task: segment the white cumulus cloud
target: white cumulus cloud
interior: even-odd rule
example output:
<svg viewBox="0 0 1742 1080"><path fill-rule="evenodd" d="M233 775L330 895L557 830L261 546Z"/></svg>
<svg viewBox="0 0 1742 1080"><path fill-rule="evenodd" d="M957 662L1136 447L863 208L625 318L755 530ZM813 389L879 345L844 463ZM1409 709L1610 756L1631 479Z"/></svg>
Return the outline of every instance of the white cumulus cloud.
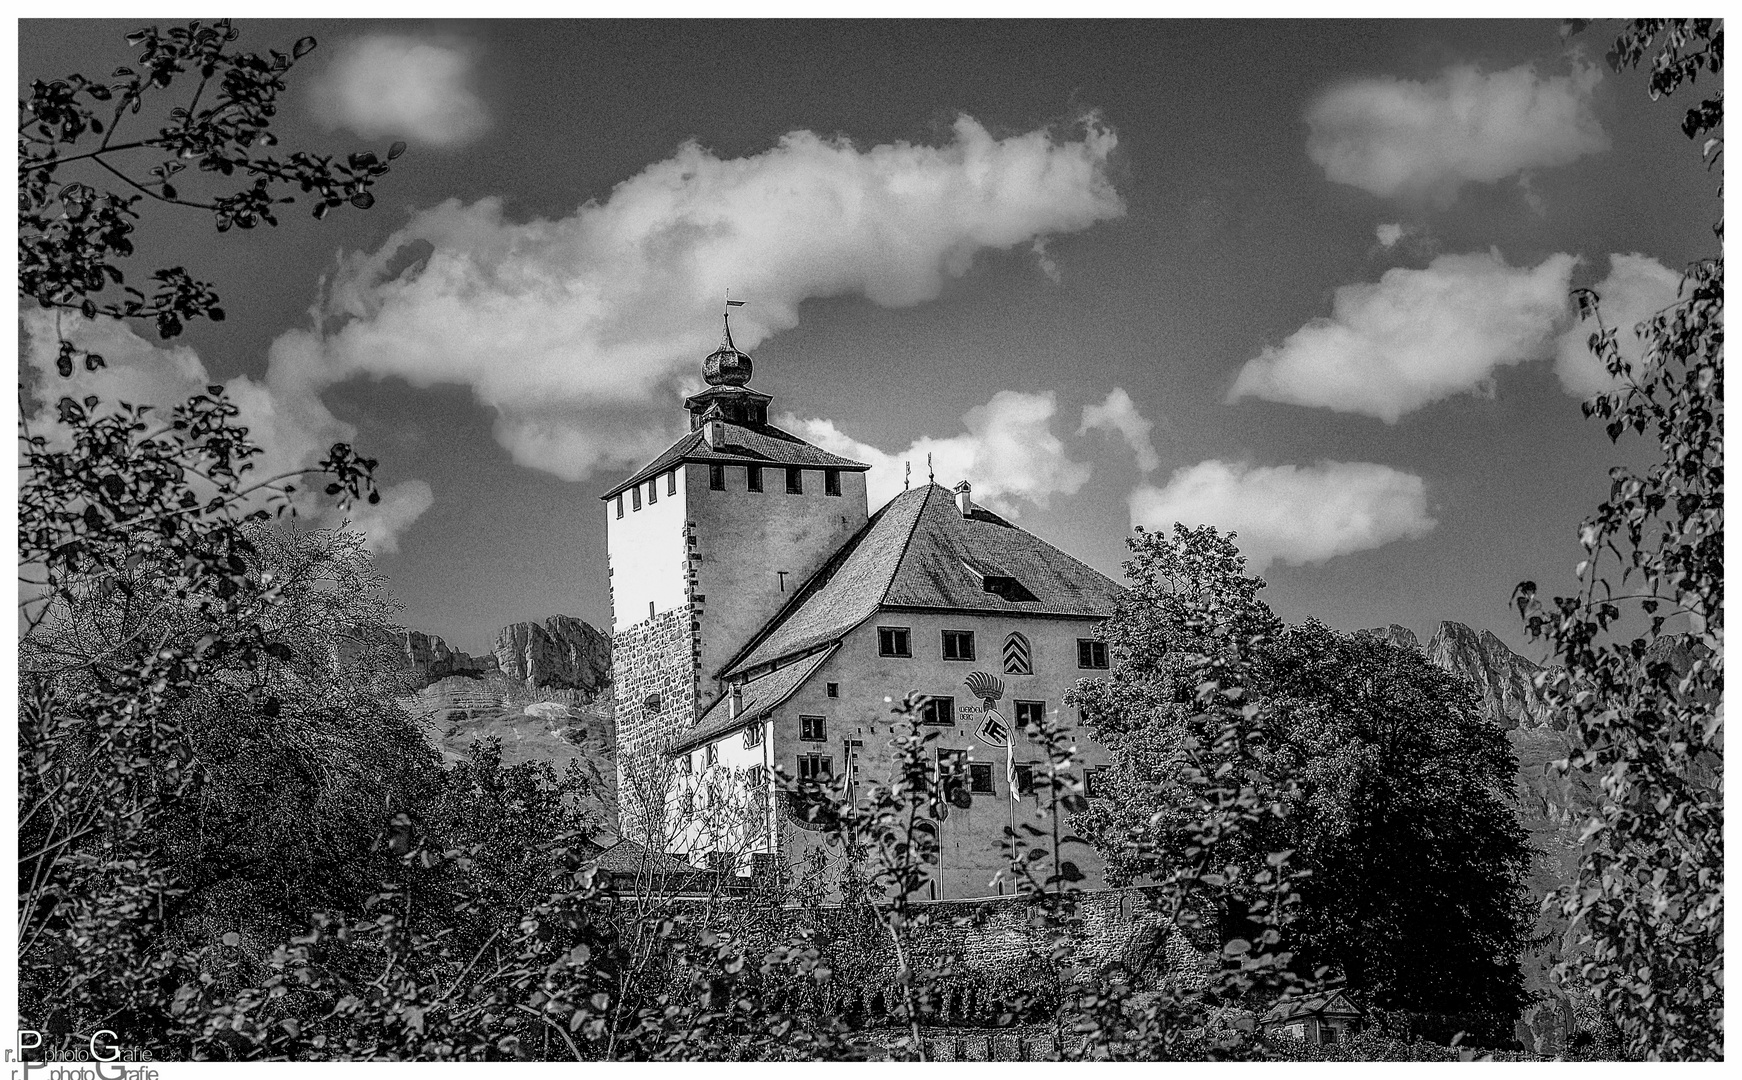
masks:
<svg viewBox="0 0 1742 1080"><path fill-rule="evenodd" d="M1681 275L1646 255L1634 254L1611 254L1609 276L1592 287L1599 297L1603 325L1616 329L1616 343L1621 357L1637 368L1646 348L1634 328L1677 301ZM1617 382L1589 348L1589 338L1597 329L1597 323L1578 319L1558 338L1555 371L1566 392L1585 399L1617 388Z"/></svg>
<svg viewBox="0 0 1742 1080"><path fill-rule="evenodd" d="M1240 370L1229 398L1253 397L1375 416L1393 424L1404 414L1441 399L1483 386L1498 367L1536 358L1549 350L1557 323L1567 314L1570 277L1576 257L1555 253L1534 268L1509 266L1497 253L1442 256L1423 269L1393 268L1377 282L1341 286L1334 293L1331 317L1313 319L1278 346L1269 346Z"/></svg>
<svg viewBox="0 0 1742 1080"><path fill-rule="evenodd" d="M415 143L444 147L461 145L480 137L490 125L487 110L472 85L473 54L468 47L397 34L371 34L342 44L337 57L313 88L316 113L329 128L345 127L368 138L400 136Z"/></svg>
<svg viewBox="0 0 1742 1080"><path fill-rule="evenodd" d="M32 368L33 395L41 405L29 419L32 431L58 443L67 437L55 417L54 403L64 396L96 395L107 409L121 402L152 406L159 417L214 383L199 355L187 345L160 346L136 334L130 326L112 319L62 318L60 328L73 343L103 355L106 366L93 373L78 367L71 378L61 378L56 371L57 339L55 315L33 309L20 315L23 333L21 362ZM316 387L283 377L290 369L280 363L262 382L242 374L221 384L238 411L236 422L245 427L262 453L254 459L251 476L255 481L316 466L333 443L354 440L356 428L336 418L321 401ZM431 488L421 480L406 480L383 489L379 505L358 504L342 514L318 493L321 485L307 478L292 482L300 489L293 502L299 512L320 525L333 526L347 519L379 551L397 551L397 538L432 502Z"/></svg>
<svg viewBox="0 0 1742 1080"><path fill-rule="evenodd" d="M870 506L877 509L902 490L909 463L914 485L925 484L928 454L938 483L948 488L965 479L972 484L974 500L1002 513L1016 516L1024 502L1044 508L1052 494L1074 494L1090 476L1091 466L1072 460L1050 424L1058 408L1052 393L1028 394L1008 390L998 392L986 404L970 410L963 416L964 432L953 436L919 438L904 451L889 453L849 436L827 419L805 419L789 414L778 419L778 425L831 452L872 465L867 481Z"/></svg>
<svg viewBox="0 0 1742 1080"><path fill-rule="evenodd" d="M657 446L677 381L692 372L719 333L720 296L727 287L750 304L734 312L734 336L744 350L798 323L800 303L816 297L859 295L888 308L932 300L982 252L1030 248L1038 238L1080 230L1124 212L1106 171L1116 135L1091 117L1070 133L1041 130L998 139L965 115L942 146L898 142L861 149L845 139L793 131L761 155L725 160L693 142L560 220L511 221L499 200L449 201L420 214L373 253L348 256L327 289L321 333L286 349L316 359L328 381L358 374L402 377L416 385L463 384L497 413L496 436L521 464L576 480L603 464L630 464Z"/></svg>
<svg viewBox="0 0 1742 1080"><path fill-rule="evenodd" d="M1132 451L1139 469L1146 474L1159 467L1160 461L1151 439L1153 422L1143 417L1124 388L1114 388L1103 403L1085 406L1077 433L1079 437L1094 429L1116 434L1122 438Z"/></svg>
<svg viewBox="0 0 1742 1080"><path fill-rule="evenodd" d="M1389 223L1376 226L1376 236L1381 246L1389 248L1396 244L1402 237L1406 231L1400 223Z"/></svg>
<svg viewBox="0 0 1742 1080"><path fill-rule="evenodd" d="M1378 547L1393 541L1423 537L1438 524L1428 513L1423 478L1373 463L1324 461L1310 466L1256 467L1234 462L1210 460L1175 471L1165 487L1141 486L1130 495L1131 522L1153 530L1170 530L1176 521L1191 527L1208 524L1238 534L1238 545L1254 571L1261 571L1274 560L1293 565L1320 563L1337 556Z"/></svg>
<svg viewBox="0 0 1742 1080"><path fill-rule="evenodd" d="M1446 203L1466 182L1493 182L1528 169L1559 166L1607 149L1610 143L1592 107L1593 91L1602 77L1596 66L1576 63L1570 75L1542 77L1530 64L1490 74L1469 65L1454 65L1429 82L1385 77L1359 80L1341 85L1320 96L1307 111L1308 153L1333 182L1356 186L1381 197L1431 197Z"/></svg>

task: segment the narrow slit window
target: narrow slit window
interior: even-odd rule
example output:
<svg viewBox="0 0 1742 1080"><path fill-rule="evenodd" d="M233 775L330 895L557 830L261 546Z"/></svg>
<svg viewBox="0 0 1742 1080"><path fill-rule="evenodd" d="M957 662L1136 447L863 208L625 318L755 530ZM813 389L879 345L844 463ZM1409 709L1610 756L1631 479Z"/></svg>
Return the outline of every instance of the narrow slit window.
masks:
<svg viewBox="0 0 1742 1080"><path fill-rule="evenodd" d="M763 488L761 466L752 465L747 467L747 490L753 492L761 492Z"/></svg>
<svg viewBox="0 0 1742 1080"><path fill-rule="evenodd" d="M709 466L709 484L710 490L721 491L725 490L725 466L716 464Z"/></svg>
<svg viewBox="0 0 1742 1080"><path fill-rule="evenodd" d="M667 495L675 495L677 487L677 473L675 469L667 474Z"/></svg>
<svg viewBox="0 0 1742 1080"><path fill-rule="evenodd" d="M841 496L840 470L835 469L829 469L824 471L824 487L826 496Z"/></svg>
<svg viewBox="0 0 1742 1080"><path fill-rule="evenodd" d="M786 492L790 494L803 494L803 488L802 480L803 469L789 466L786 470Z"/></svg>

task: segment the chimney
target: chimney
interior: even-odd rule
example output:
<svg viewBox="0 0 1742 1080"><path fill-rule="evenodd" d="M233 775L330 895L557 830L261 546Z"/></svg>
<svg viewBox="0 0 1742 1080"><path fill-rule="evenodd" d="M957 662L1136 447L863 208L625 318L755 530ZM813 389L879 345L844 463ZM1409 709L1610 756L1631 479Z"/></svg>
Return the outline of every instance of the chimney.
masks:
<svg viewBox="0 0 1742 1080"><path fill-rule="evenodd" d="M974 508L971 496L971 484L964 479L956 485L954 489L957 504L960 514L964 517L970 517Z"/></svg>
<svg viewBox="0 0 1742 1080"><path fill-rule="evenodd" d="M726 442L724 422L716 418L711 418L704 424L703 429L704 438L710 447L717 449Z"/></svg>
<svg viewBox="0 0 1742 1080"><path fill-rule="evenodd" d="M736 718L741 712L743 707L742 684L732 684L728 704L728 718Z"/></svg>

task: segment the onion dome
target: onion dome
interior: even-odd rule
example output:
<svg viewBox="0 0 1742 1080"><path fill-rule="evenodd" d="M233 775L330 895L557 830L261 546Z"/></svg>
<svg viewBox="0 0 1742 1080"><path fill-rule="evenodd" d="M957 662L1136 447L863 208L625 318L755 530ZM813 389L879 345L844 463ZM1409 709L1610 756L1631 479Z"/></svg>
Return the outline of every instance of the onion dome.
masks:
<svg viewBox="0 0 1742 1080"><path fill-rule="evenodd" d="M703 365L704 380L711 386L745 386L750 380L752 373L752 361L749 355L737 350L731 338L728 313L725 318L725 328L721 346L707 357Z"/></svg>

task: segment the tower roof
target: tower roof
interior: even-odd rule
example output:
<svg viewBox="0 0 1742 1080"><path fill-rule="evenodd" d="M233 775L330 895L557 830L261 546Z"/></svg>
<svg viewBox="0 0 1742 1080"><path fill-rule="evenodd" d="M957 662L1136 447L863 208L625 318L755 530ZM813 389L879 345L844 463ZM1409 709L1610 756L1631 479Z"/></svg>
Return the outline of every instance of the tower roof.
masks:
<svg viewBox="0 0 1742 1080"><path fill-rule="evenodd" d="M931 484L901 493L872 518L727 665L722 675L737 676L837 641L879 609L895 608L1091 618L1110 616L1124 588L1101 573L983 507L973 506L964 516L950 490Z"/></svg>
<svg viewBox="0 0 1742 1080"><path fill-rule="evenodd" d="M607 500L638 484L687 462L839 469L846 471L866 471L869 465L832 454L771 425L722 421L720 442L711 445L701 429L687 433L645 466L607 491L600 499Z"/></svg>

